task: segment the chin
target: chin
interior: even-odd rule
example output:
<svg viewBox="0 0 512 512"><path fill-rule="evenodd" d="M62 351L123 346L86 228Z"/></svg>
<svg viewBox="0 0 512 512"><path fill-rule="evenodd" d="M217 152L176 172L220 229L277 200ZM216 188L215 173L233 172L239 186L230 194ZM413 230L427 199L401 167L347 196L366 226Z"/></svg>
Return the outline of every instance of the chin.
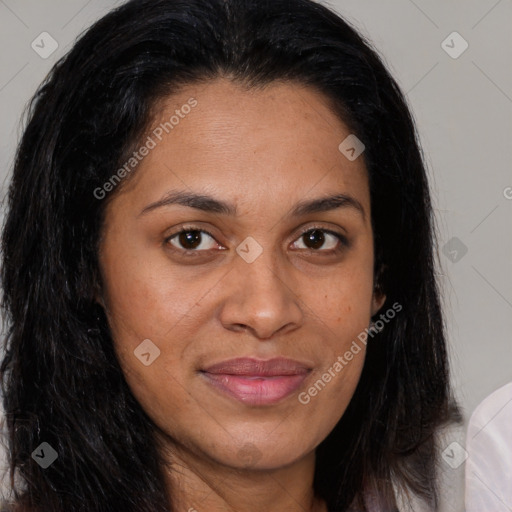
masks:
<svg viewBox="0 0 512 512"><path fill-rule="evenodd" d="M215 459L220 463L240 470L249 469L261 471L265 471L276 470L289 465L303 458L309 453L314 450L314 445L306 446L302 444L305 441L299 437L296 441L292 437L288 437L286 443L267 437L259 442L255 440L251 441L247 440L240 442L233 441L220 453L211 455Z"/></svg>

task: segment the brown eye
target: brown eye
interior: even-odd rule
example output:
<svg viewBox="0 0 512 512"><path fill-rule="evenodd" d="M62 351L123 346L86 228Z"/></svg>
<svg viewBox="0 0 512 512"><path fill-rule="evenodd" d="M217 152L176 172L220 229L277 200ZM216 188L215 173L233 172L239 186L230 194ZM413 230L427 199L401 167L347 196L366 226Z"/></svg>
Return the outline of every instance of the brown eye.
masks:
<svg viewBox="0 0 512 512"><path fill-rule="evenodd" d="M212 235L206 231L195 229L185 229L173 235L166 240L170 245L179 250L196 252L205 251L213 248L217 245Z"/></svg>
<svg viewBox="0 0 512 512"><path fill-rule="evenodd" d="M319 252L324 252L331 253L341 249L339 246L348 246L347 240L343 235L329 230L314 228L315 229L310 229L302 233L298 240L299 241L303 241L303 247L297 247L300 249L304 249ZM296 245L299 242L295 242Z"/></svg>
<svg viewBox="0 0 512 512"><path fill-rule="evenodd" d="M316 249L320 249L325 242L325 238L324 233L320 230L312 230L302 235L305 242L305 245L309 248Z"/></svg>

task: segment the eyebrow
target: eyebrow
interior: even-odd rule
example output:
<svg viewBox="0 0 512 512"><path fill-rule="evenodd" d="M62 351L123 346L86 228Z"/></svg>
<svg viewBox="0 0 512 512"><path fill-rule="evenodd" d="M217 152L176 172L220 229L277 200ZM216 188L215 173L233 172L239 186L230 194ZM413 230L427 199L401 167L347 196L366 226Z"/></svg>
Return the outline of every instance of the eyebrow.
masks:
<svg viewBox="0 0 512 512"><path fill-rule="evenodd" d="M207 212L233 216L237 216L237 210L236 205L222 201L208 195L185 191L178 190L169 192L161 199L148 205L140 212L139 216L146 214L158 208L176 204L196 209ZM325 212L340 208L349 208L359 213L365 220L365 210L361 203L353 197L345 194L334 194L310 200L303 200L296 204L286 217L297 217L315 213Z"/></svg>

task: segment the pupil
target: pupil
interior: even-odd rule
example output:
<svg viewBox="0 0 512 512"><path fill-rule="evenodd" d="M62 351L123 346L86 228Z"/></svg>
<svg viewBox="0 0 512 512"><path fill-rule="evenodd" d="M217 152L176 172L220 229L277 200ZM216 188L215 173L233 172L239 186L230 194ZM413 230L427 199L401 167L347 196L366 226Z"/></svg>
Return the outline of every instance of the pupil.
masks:
<svg viewBox="0 0 512 512"><path fill-rule="evenodd" d="M199 231L195 230L193 231L188 231L180 233L179 238L180 244L184 247L188 249L194 248L200 245L201 235Z"/></svg>
<svg viewBox="0 0 512 512"><path fill-rule="evenodd" d="M320 230L313 230L303 236L307 237L306 238L306 242L305 242L308 247L316 249L320 248L323 245L324 241L324 235L322 231ZM317 239L315 242L315 238Z"/></svg>

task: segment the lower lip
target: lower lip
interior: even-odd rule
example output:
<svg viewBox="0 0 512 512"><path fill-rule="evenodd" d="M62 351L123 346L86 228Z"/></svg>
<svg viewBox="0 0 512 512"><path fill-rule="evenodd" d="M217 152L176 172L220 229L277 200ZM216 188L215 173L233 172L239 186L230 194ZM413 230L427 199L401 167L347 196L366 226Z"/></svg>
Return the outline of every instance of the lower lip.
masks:
<svg viewBox="0 0 512 512"><path fill-rule="evenodd" d="M291 394L298 389L308 374L307 373L292 375L269 377L251 377L227 374L213 374L206 372L201 373L213 387L222 392L248 405L270 405L278 402Z"/></svg>

